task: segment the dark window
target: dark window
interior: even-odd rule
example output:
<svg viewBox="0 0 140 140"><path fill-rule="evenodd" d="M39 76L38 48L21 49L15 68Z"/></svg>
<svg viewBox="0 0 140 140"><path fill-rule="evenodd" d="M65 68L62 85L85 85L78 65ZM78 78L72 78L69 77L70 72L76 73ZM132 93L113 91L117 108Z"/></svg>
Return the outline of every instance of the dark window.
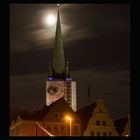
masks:
<svg viewBox="0 0 140 140"><path fill-rule="evenodd" d="M97 136L100 136L100 132L97 132Z"/></svg>
<svg viewBox="0 0 140 140"><path fill-rule="evenodd" d="M113 133L109 132L109 136L112 136L112 134Z"/></svg>
<svg viewBox="0 0 140 140"><path fill-rule="evenodd" d="M55 112L54 115L57 119L58 117L58 112Z"/></svg>
<svg viewBox="0 0 140 140"><path fill-rule="evenodd" d="M103 136L107 136L107 133L105 132L103 132Z"/></svg>
<svg viewBox="0 0 140 140"><path fill-rule="evenodd" d="M46 128L49 132L52 132L51 126L49 125L47 125Z"/></svg>
<svg viewBox="0 0 140 140"><path fill-rule="evenodd" d="M106 126L106 121L103 121L103 125Z"/></svg>
<svg viewBox="0 0 140 140"><path fill-rule="evenodd" d="M21 130L22 128L20 123L19 125L17 125L16 129L16 133L18 136L21 132Z"/></svg>
<svg viewBox="0 0 140 140"><path fill-rule="evenodd" d="M90 136L94 136L94 131L91 131L90 134Z"/></svg>
<svg viewBox="0 0 140 140"><path fill-rule="evenodd" d="M55 125L54 128L54 135L56 135L56 137L59 133L57 125Z"/></svg>
<svg viewBox="0 0 140 140"><path fill-rule="evenodd" d="M70 133L70 126L68 124L67 129L67 134L69 137Z"/></svg>
<svg viewBox="0 0 140 140"><path fill-rule="evenodd" d="M61 112L59 115L59 119L62 119L62 115L63 116Z"/></svg>
<svg viewBox="0 0 140 140"><path fill-rule="evenodd" d="M61 136L65 136L66 134L65 130L66 132L65 128L65 127L66 126L62 125L60 127L60 134Z"/></svg>
<svg viewBox="0 0 140 140"><path fill-rule="evenodd" d="M100 113L102 113L102 110L100 108Z"/></svg>
<svg viewBox="0 0 140 140"><path fill-rule="evenodd" d="M96 125L100 125L100 121L96 121Z"/></svg>
<svg viewBox="0 0 140 140"><path fill-rule="evenodd" d="M74 126L74 135L78 135L78 126Z"/></svg>

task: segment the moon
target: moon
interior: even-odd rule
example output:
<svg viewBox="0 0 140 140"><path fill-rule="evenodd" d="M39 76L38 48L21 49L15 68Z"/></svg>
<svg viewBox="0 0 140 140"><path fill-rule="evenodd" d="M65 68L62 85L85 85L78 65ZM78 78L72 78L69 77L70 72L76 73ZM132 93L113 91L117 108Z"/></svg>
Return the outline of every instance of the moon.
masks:
<svg viewBox="0 0 140 140"><path fill-rule="evenodd" d="M56 17L52 14L48 15L47 15L44 20L44 23L47 25L51 26L55 24L56 22Z"/></svg>

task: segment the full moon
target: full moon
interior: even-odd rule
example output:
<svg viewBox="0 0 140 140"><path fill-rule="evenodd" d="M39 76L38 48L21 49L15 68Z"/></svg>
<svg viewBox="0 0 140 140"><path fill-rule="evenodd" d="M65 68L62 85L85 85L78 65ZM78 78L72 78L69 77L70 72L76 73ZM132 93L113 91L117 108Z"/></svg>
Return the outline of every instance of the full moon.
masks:
<svg viewBox="0 0 140 140"><path fill-rule="evenodd" d="M54 25L56 21L56 19L54 15L48 15L47 17L46 15L45 21L44 19L45 24L52 25Z"/></svg>

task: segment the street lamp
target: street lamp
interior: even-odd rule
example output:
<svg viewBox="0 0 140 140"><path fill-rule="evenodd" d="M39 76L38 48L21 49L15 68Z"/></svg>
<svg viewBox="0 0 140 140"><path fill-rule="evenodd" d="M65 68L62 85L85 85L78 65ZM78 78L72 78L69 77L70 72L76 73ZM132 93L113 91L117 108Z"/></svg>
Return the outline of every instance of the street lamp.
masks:
<svg viewBox="0 0 140 140"><path fill-rule="evenodd" d="M70 116L66 116L66 120L69 120L70 122L70 137L71 135L71 130L72 120Z"/></svg>

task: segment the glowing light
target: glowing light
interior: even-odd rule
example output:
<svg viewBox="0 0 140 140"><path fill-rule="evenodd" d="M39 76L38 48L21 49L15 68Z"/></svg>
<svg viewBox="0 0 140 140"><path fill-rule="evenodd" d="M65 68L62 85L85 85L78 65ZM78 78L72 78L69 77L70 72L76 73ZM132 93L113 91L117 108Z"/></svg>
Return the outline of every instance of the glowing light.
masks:
<svg viewBox="0 0 140 140"><path fill-rule="evenodd" d="M66 116L66 119L71 121L71 118L68 116Z"/></svg>
<svg viewBox="0 0 140 140"><path fill-rule="evenodd" d="M67 115L65 118L67 120L69 120L70 124L70 136L72 136L72 118L71 117Z"/></svg>
<svg viewBox="0 0 140 140"><path fill-rule="evenodd" d="M54 79L52 77L48 77L48 81L49 79L50 81Z"/></svg>
<svg viewBox="0 0 140 140"><path fill-rule="evenodd" d="M71 81L73 79L71 78L66 77L65 80L67 81Z"/></svg>
<svg viewBox="0 0 140 140"><path fill-rule="evenodd" d="M61 4L57 4L58 8L60 5Z"/></svg>
<svg viewBox="0 0 140 140"><path fill-rule="evenodd" d="M54 25L56 22L56 17L53 15L51 14L47 16L44 18L44 23L50 25Z"/></svg>

